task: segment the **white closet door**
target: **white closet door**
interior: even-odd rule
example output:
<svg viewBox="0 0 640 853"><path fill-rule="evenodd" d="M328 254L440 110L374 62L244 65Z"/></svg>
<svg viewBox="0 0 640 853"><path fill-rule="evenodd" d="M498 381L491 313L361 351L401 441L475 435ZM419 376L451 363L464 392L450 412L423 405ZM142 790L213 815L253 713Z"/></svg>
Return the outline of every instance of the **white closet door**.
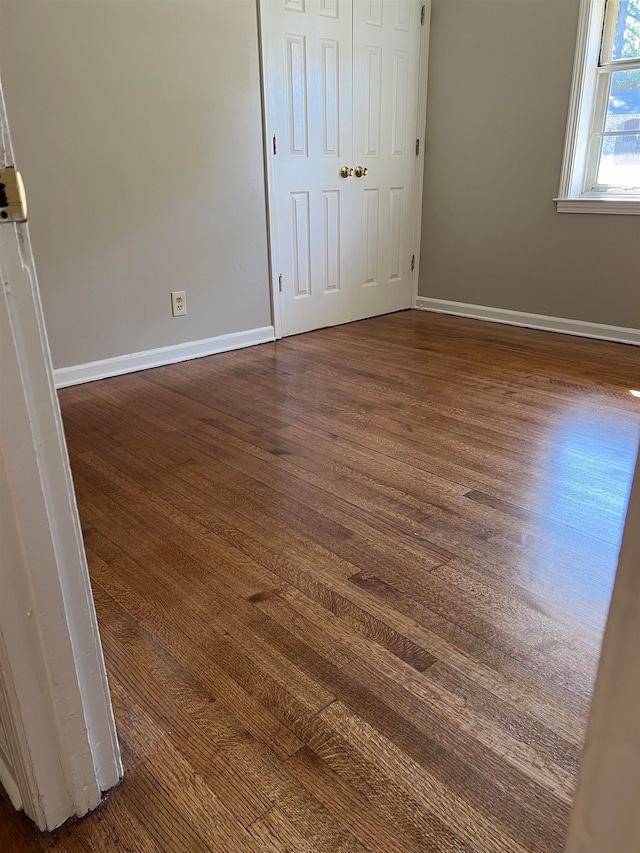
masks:
<svg viewBox="0 0 640 853"><path fill-rule="evenodd" d="M416 186L416 134L422 3L417 0L262 0L260 7L269 134L267 155L271 161L270 224L275 276L281 281L277 299L283 336L290 335L410 307L412 295L411 256L416 251L413 216ZM356 166L367 170L360 178ZM349 177L340 177L345 166Z"/></svg>
<svg viewBox="0 0 640 853"><path fill-rule="evenodd" d="M352 178L340 178L340 170L343 165L351 166L352 144L352 2L346 0L270 0L262 5L263 42L271 50L266 60L269 71L266 83L277 148L273 161L277 193L271 216L276 216L278 269L282 277L280 298L283 336L349 321L351 316L352 246Z"/></svg>
<svg viewBox="0 0 640 853"><path fill-rule="evenodd" d="M354 165L366 168L366 175L353 179L354 203L354 218L359 234L353 258L352 319L359 319L411 307L412 294L411 258L416 249L414 245L414 225L416 166L417 111L422 3L415 0L353 0L353 50L354 72L353 95Z"/></svg>

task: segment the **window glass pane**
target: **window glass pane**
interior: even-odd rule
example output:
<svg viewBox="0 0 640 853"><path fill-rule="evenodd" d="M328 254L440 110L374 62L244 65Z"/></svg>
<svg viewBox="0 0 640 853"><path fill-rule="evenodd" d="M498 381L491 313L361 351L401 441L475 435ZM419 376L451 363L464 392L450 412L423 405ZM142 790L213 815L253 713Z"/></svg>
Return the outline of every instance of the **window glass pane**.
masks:
<svg viewBox="0 0 640 853"><path fill-rule="evenodd" d="M633 188L640 188L640 132L636 134L619 136L604 136L602 150L597 179L597 184L628 189Z"/></svg>
<svg viewBox="0 0 640 853"><path fill-rule="evenodd" d="M616 60L640 57L640 0L619 0L618 13L614 31L612 58Z"/></svg>
<svg viewBox="0 0 640 853"><path fill-rule="evenodd" d="M604 127L605 131L617 131L625 129L638 129L631 124L625 128L621 126L636 119L640 120L640 69L632 69L634 70L614 72L611 76L607 113Z"/></svg>

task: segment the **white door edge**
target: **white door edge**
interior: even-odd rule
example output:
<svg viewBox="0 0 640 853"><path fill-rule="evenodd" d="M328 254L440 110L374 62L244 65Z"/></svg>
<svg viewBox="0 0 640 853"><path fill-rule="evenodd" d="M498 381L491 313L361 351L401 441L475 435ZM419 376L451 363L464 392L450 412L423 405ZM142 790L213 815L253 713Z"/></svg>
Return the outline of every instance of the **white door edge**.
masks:
<svg viewBox="0 0 640 853"><path fill-rule="evenodd" d="M566 846L566 853L601 853L605 851L634 851L640 849L640 821L638 813L640 798L640 776L638 764L640 751L640 668L638 664L638 650L640 643L640 458L639 454L631 489L611 600L602 645Z"/></svg>
<svg viewBox="0 0 640 853"><path fill-rule="evenodd" d="M431 12L431 0L424 0L424 22L421 28L419 81L418 80L417 131L420 144L415 173L414 218L415 226L414 235L415 257L415 266L413 272L413 286L411 307L415 307L418 294L422 230L423 193L424 183L425 153L426 146L425 134L427 111L428 71Z"/></svg>
<svg viewBox="0 0 640 853"><path fill-rule="evenodd" d="M0 722L5 735L9 767L25 811L41 829L53 829L69 817L82 815L99 805L103 791L113 787L122 778L122 767L69 464L36 279L27 225L0 223L0 377L3 401L0 410L0 498L2 502L0 545ZM14 164L0 86L0 165Z"/></svg>
<svg viewBox="0 0 640 853"><path fill-rule="evenodd" d="M262 104L263 136L266 183L267 219L267 236L271 285L272 320L276 339L282 339L282 321L279 282L280 271L278 265L280 254L278 237L277 196L277 185L274 164L274 136L272 116L276 113L272 101L273 94L267 86L268 72L270 65L269 52L273 46L266 43L263 20L263 6L268 0L257 0Z"/></svg>

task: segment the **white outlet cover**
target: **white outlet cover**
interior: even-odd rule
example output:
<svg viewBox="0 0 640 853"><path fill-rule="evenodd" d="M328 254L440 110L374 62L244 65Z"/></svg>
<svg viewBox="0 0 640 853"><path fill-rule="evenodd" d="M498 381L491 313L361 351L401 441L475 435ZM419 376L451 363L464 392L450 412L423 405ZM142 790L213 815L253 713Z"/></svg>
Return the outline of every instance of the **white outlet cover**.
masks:
<svg viewBox="0 0 640 853"><path fill-rule="evenodd" d="M175 291L171 292L172 312L173 316L183 316L187 314L186 301L186 295L185 291Z"/></svg>

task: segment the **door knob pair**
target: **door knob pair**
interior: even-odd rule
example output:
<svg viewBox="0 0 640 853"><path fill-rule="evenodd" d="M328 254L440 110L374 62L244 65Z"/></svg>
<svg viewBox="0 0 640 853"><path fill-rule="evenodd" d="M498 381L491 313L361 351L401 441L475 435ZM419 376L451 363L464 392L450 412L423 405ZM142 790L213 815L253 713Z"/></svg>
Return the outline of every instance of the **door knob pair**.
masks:
<svg viewBox="0 0 640 853"><path fill-rule="evenodd" d="M362 166L356 166L355 169L351 168L347 166L342 166L340 170L340 176L343 178L347 178L355 174L356 177L360 178L367 174L367 168Z"/></svg>

